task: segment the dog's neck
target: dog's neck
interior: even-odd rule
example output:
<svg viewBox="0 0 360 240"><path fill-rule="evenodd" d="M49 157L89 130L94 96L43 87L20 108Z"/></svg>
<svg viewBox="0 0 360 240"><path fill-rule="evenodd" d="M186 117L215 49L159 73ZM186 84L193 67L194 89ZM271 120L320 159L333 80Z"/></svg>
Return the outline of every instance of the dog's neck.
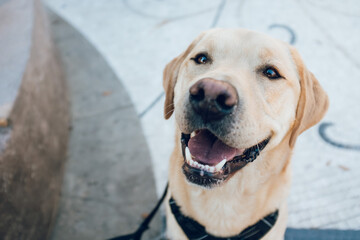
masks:
<svg viewBox="0 0 360 240"><path fill-rule="evenodd" d="M287 144L285 140L274 149L268 151L264 151L255 161L249 164L220 186L207 189L188 183L181 171L181 167L183 163L180 149L180 145L176 146L172 159L172 166L177 166L170 169L170 190L172 195L180 205L182 210L185 215L189 216L205 226L210 234L219 236L232 235L237 234L248 226L255 223L266 215L277 209L281 209L287 197L289 186L283 183L289 183L290 173L289 164L292 150L283 144ZM289 149L284 153L283 149ZM282 151L276 149L281 147Z"/></svg>

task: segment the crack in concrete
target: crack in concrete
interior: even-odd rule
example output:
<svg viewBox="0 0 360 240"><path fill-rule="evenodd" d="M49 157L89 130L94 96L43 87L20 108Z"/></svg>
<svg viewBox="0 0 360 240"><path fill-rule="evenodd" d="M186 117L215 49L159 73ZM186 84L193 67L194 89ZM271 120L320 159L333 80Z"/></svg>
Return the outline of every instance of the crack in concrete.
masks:
<svg viewBox="0 0 360 240"><path fill-rule="evenodd" d="M129 109L133 107L131 104L130 105L120 106L116 107L106 110L94 113L87 115L80 116L76 117L73 117L73 121L84 120L95 117L112 112L115 112L120 110Z"/></svg>
<svg viewBox="0 0 360 240"><path fill-rule="evenodd" d="M160 16L152 15L145 13L134 8L129 4L128 0L124 0L123 2L125 6L126 7L132 12L136 14L145 18L158 19L162 19L165 17ZM210 12L214 10L214 8L208 8L200 11L186 14L177 16L169 19L167 20L168 22L172 21L185 19L191 17L201 14L204 14Z"/></svg>
<svg viewBox="0 0 360 240"><path fill-rule="evenodd" d="M213 28L217 25L219 18L220 20L221 15L226 3L226 0L222 0L219 5L217 9L216 15L215 16L211 25L211 28Z"/></svg>

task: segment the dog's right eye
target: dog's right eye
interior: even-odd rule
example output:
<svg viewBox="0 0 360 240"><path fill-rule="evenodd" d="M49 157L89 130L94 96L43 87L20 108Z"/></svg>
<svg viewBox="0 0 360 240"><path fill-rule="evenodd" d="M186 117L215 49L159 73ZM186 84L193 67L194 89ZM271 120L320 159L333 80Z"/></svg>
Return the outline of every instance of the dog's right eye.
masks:
<svg viewBox="0 0 360 240"><path fill-rule="evenodd" d="M199 53L201 54L197 54L195 58L191 58L191 61L192 59L195 63L200 64L205 64L209 62L209 59L207 55L203 53Z"/></svg>
<svg viewBox="0 0 360 240"><path fill-rule="evenodd" d="M276 68L269 66L271 67L266 67L264 71L263 72L264 75L270 79L273 80L281 78L281 76L276 69Z"/></svg>

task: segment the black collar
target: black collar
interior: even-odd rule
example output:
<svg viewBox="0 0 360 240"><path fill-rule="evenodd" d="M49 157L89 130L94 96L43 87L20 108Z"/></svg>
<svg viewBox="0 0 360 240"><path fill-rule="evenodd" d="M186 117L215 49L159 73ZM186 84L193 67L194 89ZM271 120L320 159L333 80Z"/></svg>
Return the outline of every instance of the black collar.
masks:
<svg viewBox="0 0 360 240"><path fill-rule="evenodd" d="M225 238L212 236L212 235L206 232L205 227L200 224L193 219L182 214L180 207L176 204L175 200L171 196L169 203L171 210L176 220L189 240L258 240L262 238L275 224L278 217L278 210L277 210L261 219L256 223L248 227L239 234L234 236Z"/></svg>

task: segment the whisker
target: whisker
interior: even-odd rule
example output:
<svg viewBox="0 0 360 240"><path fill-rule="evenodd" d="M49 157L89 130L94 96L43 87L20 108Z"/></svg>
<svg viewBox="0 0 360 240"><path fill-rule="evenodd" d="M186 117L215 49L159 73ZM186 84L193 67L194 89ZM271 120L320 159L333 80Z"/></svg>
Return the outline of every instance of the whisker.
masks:
<svg viewBox="0 0 360 240"><path fill-rule="evenodd" d="M172 103L170 105L169 103L166 107L165 105L165 109L167 109L174 106L176 104Z"/></svg>
<svg viewBox="0 0 360 240"><path fill-rule="evenodd" d="M168 115L173 113L174 111L174 109L171 110L165 113L165 115Z"/></svg>
<svg viewBox="0 0 360 240"><path fill-rule="evenodd" d="M165 108L167 109L171 107L174 107L174 104L172 103L170 104L168 104Z"/></svg>

